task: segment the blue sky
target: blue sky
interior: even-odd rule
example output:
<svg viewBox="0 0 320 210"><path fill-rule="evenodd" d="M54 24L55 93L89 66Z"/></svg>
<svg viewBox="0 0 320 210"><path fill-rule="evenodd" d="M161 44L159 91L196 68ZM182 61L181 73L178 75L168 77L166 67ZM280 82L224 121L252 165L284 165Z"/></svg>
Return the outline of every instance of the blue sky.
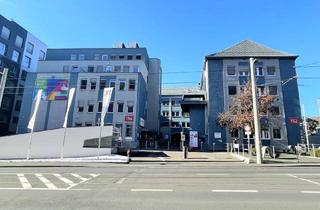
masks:
<svg viewBox="0 0 320 210"><path fill-rule="evenodd" d="M320 1L316 0L222 0L83 0L0 0L0 14L13 19L47 44L50 48L65 47L110 47L117 42L128 42L137 41L141 46L147 47L150 57L159 57L162 61L164 86L195 86L200 81L201 73L196 71L201 71L204 56L224 49L245 39L250 39L276 49L300 55L297 61L298 66L316 62L317 67L298 69L298 77L318 77L318 79L299 79L301 103L305 104L307 115L313 116L318 114L316 100L320 95L320 29L319 25L320 15ZM179 74L165 74L174 71L188 71L191 73Z"/></svg>

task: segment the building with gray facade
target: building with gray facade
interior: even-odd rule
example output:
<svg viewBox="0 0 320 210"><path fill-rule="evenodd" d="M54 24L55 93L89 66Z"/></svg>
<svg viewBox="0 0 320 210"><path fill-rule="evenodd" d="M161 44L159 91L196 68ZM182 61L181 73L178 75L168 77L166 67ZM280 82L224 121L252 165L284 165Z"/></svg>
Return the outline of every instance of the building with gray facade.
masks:
<svg viewBox="0 0 320 210"><path fill-rule="evenodd" d="M258 95L274 95L278 100L272 105L274 112L268 116L269 126L261 130L262 145L273 145L277 148L286 148L287 145L294 145L300 142L300 124L301 118L298 88L296 77L295 60L299 56L272 49L248 40L246 40L222 51L206 56L203 69L201 85L201 89L206 92L205 121L206 145L208 149L212 148L213 142L217 149L225 149L227 142L231 143L234 138L245 139L243 128L235 132L231 132L226 128L220 127L217 122L219 114L229 109L229 105L234 102L232 100L235 95L239 94L242 86L244 86L249 79L249 58L252 57L256 59L255 68L256 79Z"/></svg>
<svg viewBox="0 0 320 210"><path fill-rule="evenodd" d="M33 97L36 90L40 88L44 90L46 94L40 104L35 126L35 131L54 129L62 127L66 108L68 93L68 89L74 87L76 91L71 107L68 118L68 127L89 126L99 125L102 106L102 98L103 88L108 87L114 87L114 89L109 107L105 119L105 124L119 127L123 144L127 144L131 147L136 147L140 138L141 130L146 130L157 133L159 128L159 116L161 84L161 67L160 60L155 58L149 58L146 48L140 48L137 43L126 47L123 43L113 48L83 48L61 49L48 49L47 53L46 60L39 62L38 68L36 73L29 73L26 81L26 85L34 88L26 89L23 96L23 100L18 127L18 133L23 133L27 132L27 125L33 109Z"/></svg>
<svg viewBox="0 0 320 210"><path fill-rule="evenodd" d="M15 22L11 21L0 15L0 71L3 72L3 68L7 68L9 69L6 81L5 82L5 87L1 105L0 106L0 135L16 134L16 127L18 122L19 114L21 107L23 92L25 88L25 80L27 72L35 72L39 60L43 60L45 57L47 46L25 29ZM0 78L2 78L1 73Z"/></svg>

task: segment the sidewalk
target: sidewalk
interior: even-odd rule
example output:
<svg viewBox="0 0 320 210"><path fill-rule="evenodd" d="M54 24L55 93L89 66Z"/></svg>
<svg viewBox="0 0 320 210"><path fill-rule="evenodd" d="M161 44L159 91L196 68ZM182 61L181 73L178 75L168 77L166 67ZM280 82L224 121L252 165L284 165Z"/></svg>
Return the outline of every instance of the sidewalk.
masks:
<svg viewBox="0 0 320 210"><path fill-rule="evenodd" d="M223 152L188 152L188 158L184 160L182 151L169 151L149 150L141 150L137 151L133 151L131 154L131 161L134 162L244 162L234 157L229 153Z"/></svg>

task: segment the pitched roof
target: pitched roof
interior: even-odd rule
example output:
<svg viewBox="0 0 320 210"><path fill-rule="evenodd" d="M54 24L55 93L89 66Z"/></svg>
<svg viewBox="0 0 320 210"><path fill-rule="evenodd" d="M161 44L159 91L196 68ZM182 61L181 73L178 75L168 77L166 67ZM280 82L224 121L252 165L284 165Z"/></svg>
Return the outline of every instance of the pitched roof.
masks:
<svg viewBox="0 0 320 210"><path fill-rule="evenodd" d="M295 58L299 56L296 55L287 53L288 52L282 52L262 45L254 42L250 40L245 40L235 45L220 52L219 52L206 56L207 59L213 58L217 58L248 57L291 57Z"/></svg>

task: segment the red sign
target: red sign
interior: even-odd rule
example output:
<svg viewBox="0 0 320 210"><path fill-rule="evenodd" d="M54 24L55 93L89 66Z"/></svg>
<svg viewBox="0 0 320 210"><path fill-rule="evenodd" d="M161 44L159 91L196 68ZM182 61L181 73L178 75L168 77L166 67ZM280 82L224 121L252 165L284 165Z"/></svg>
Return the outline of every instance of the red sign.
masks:
<svg viewBox="0 0 320 210"><path fill-rule="evenodd" d="M292 118L288 118L289 124L299 124L299 118L295 117L290 117Z"/></svg>
<svg viewBox="0 0 320 210"><path fill-rule="evenodd" d="M133 122L134 118L134 116L125 116L125 122Z"/></svg>

